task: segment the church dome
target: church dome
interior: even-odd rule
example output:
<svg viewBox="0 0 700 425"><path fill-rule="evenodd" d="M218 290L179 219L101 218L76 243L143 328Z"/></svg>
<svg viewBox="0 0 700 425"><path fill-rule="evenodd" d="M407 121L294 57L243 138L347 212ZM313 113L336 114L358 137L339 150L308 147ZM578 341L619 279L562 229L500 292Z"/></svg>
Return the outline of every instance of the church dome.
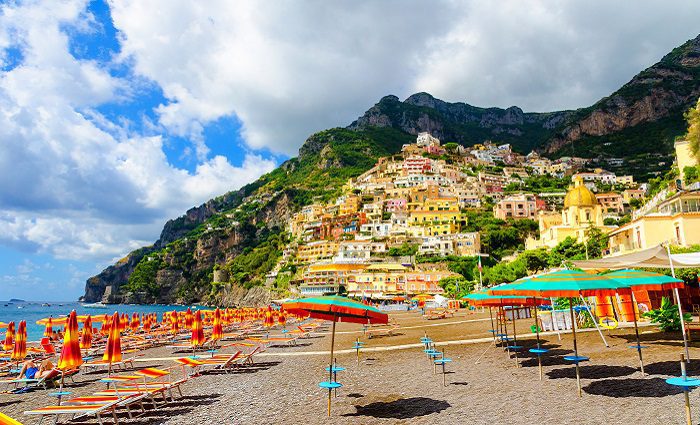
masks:
<svg viewBox="0 0 700 425"><path fill-rule="evenodd" d="M593 207L599 204L594 194L583 184L583 180L579 177L574 179L574 187L569 190L564 199L564 208L568 208L573 206L578 207Z"/></svg>

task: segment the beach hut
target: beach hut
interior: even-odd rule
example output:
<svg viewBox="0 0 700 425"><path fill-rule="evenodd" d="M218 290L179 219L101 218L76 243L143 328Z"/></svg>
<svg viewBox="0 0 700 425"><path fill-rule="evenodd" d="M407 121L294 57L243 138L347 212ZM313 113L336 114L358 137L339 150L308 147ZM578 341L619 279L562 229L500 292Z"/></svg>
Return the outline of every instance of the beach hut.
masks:
<svg viewBox="0 0 700 425"><path fill-rule="evenodd" d="M334 365L334 351L336 322L346 322L364 324L388 324L388 315L376 308L341 296L322 296L291 301L282 304L281 309L292 314L330 321L332 322L331 342L329 372L329 381L320 383L323 388L328 388L328 417L331 413L331 398L332 390L337 388L341 385L333 380L333 376L336 369Z"/></svg>

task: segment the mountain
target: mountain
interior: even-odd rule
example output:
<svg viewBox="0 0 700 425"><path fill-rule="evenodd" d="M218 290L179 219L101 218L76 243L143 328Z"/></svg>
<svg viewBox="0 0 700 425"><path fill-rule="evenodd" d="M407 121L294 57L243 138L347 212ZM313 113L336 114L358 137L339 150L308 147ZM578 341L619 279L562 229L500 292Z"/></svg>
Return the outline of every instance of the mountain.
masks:
<svg viewBox="0 0 700 425"><path fill-rule="evenodd" d="M669 167L674 138L684 133L683 113L700 98L700 40L699 36L675 49L656 64L641 72L618 90L589 107L576 110L545 113L527 113L518 108L482 108L463 103L448 103L425 93L417 93L402 101L395 96L386 96L346 128L329 129L310 136L300 148L298 157L290 159L255 182L211 200L166 223L158 240L152 245L134 251L86 282L84 301L187 303L201 301L228 304L265 302L270 294L261 288L267 274L274 269L288 241L284 228L288 218L305 204L335 198L347 180L371 168L378 158L398 152L403 144L413 141L419 132L429 132L444 142L455 142L468 146L488 140L507 143L524 153L534 149L551 156L573 155L599 159L604 165L607 158L624 158L623 164L613 171L632 174L643 179ZM213 283L223 279L227 284Z"/></svg>

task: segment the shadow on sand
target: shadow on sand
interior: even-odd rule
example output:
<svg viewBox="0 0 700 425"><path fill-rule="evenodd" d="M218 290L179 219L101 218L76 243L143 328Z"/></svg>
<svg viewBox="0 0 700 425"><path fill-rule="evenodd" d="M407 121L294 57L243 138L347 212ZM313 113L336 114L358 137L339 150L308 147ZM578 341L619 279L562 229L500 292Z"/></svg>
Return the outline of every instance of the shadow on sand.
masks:
<svg viewBox="0 0 700 425"><path fill-rule="evenodd" d="M409 419L424 416L442 411L452 406L446 401L442 400L438 400L422 397L413 397L411 398L400 399L389 402L377 402L362 406L355 406L357 412L353 414L346 414L342 416L367 416L377 418L404 419Z"/></svg>
<svg viewBox="0 0 700 425"><path fill-rule="evenodd" d="M637 369L629 366L616 366L594 365L588 366L579 366L581 378L588 379L599 379L619 377L631 375L637 371ZM571 367L552 370L546 373L550 379L576 379L575 368L573 365Z"/></svg>
<svg viewBox="0 0 700 425"><path fill-rule="evenodd" d="M583 387L584 391L589 394L606 396L615 398L636 397L657 398L680 394L683 392L681 388L667 384L663 378L627 378L625 379L607 379L595 381Z"/></svg>

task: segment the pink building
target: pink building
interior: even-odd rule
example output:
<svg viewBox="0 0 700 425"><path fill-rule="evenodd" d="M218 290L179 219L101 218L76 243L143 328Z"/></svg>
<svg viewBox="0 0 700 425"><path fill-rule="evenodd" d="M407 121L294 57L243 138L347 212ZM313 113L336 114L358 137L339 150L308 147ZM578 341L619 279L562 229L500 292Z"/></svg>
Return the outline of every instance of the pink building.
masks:
<svg viewBox="0 0 700 425"><path fill-rule="evenodd" d="M403 163L403 169L406 174L418 174L426 172L431 172L432 168L431 159L419 156L412 156L405 159Z"/></svg>
<svg viewBox="0 0 700 425"><path fill-rule="evenodd" d="M390 212L397 212L406 210L407 200L403 198L394 198L385 200L385 211Z"/></svg>
<svg viewBox="0 0 700 425"><path fill-rule="evenodd" d="M517 194L515 195L507 196L494 206L494 213L495 217L504 220L510 218L519 219L524 218L535 219L538 210L537 199L533 194Z"/></svg>

